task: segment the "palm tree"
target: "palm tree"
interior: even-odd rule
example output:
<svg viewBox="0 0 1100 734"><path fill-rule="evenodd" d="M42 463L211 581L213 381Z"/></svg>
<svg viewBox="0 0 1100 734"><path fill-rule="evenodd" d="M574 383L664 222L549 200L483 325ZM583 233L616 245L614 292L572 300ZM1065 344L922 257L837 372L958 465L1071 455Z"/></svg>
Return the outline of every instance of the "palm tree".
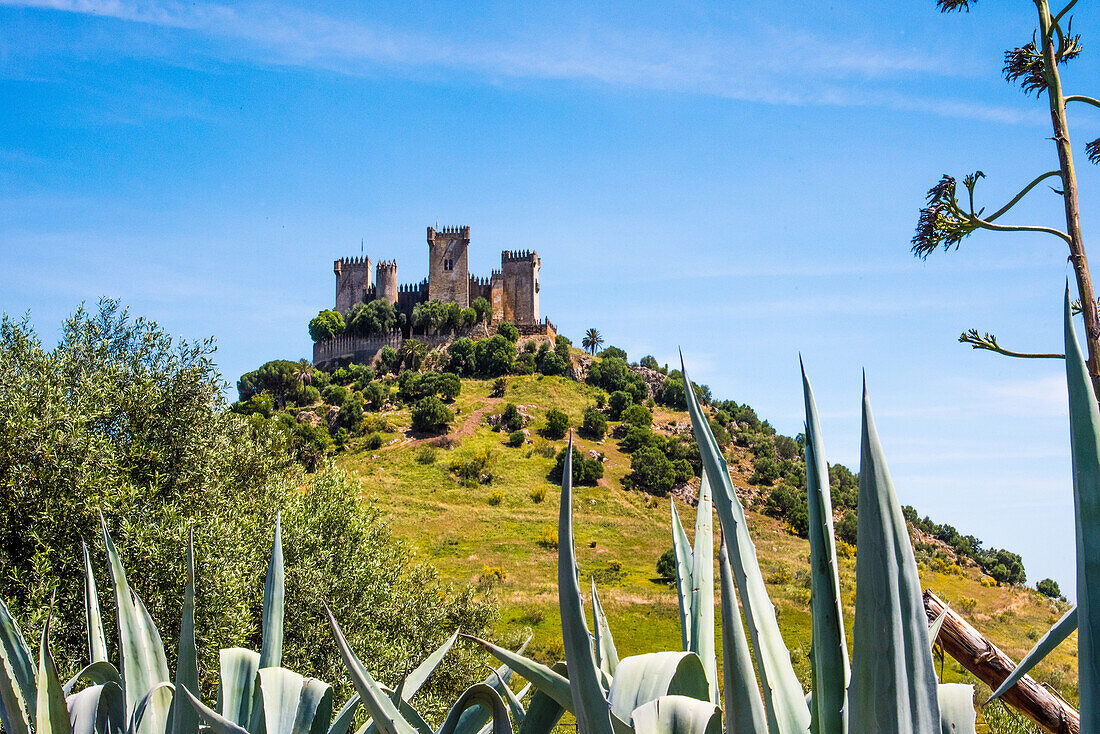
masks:
<svg viewBox="0 0 1100 734"><path fill-rule="evenodd" d="M295 368L293 376L298 383L302 385L310 385L312 382L312 376L313 366L306 360L302 359Z"/></svg>
<svg viewBox="0 0 1100 734"><path fill-rule="evenodd" d="M586 332L582 340L582 345L590 354L595 355L596 351L605 343L599 331L594 328L589 328Z"/></svg>

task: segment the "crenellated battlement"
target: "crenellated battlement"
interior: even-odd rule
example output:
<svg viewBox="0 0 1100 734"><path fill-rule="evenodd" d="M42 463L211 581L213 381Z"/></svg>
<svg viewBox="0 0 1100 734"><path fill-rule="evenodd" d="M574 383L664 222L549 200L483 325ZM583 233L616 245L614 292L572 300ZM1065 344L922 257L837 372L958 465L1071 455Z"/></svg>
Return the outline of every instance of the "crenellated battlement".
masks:
<svg viewBox="0 0 1100 734"><path fill-rule="evenodd" d="M470 228L469 226L455 226L451 227L445 226L443 228L438 230L433 227L427 227L429 240L434 234L445 235L457 235L467 239L469 238Z"/></svg>
<svg viewBox="0 0 1100 734"><path fill-rule="evenodd" d="M371 263L369 256L361 256L359 257L345 257L335 261L333 266L336 268L349 267L369 267Z"/></svg>
<svg viewBox="0 0 1100 734"><path fill-rule="evenodd" d="M399 293L417 293L419 292L429 284L426 278L419 283L411 284L403 284L399 286Z"/></svg>
<svg viewBox="0 0 1100 734"><path fill-rule="evenodd" d="M378 262L376 267L379 272L392 270L396 272L397 266L396 260L390 260L388 261L382 261Z"/></svg>
<svg viewBox="0 0 1100 734"><path fill-rule="evenodd" d="M521 251L504 251L501 256L502 264L517 262L533 262L538 259L537 252L530 250L523 250Z"/></svg>

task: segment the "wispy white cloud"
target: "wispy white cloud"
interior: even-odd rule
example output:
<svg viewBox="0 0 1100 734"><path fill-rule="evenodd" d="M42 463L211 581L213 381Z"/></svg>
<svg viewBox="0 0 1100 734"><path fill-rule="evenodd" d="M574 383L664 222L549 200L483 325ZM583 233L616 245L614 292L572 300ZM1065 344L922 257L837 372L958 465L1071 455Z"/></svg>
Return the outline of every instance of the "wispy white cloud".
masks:
<svg viewBox="0 0 1100 734"><path fill-rule="evenodd" d="M352 75L376 73L381 69L450 70L495 80L518 79L575 80L627 88L681 92L778 105L872 107L1009 123L1042 119L1020 110L958 99L943 99L902 91L885 82L921 75L954 75L967 66L923 52L822 38L798 29L753 28L760 46L770 50L763 56L738 39L718 33L690 36L654 29L632 32L609 27L587 32L519 33L502 40L405 30L270 5L228 5L161 0L141 3L130 0L0 0L0 4L81 14L197 33L230 42L220 52L264 63L315 67Z"/></svg>

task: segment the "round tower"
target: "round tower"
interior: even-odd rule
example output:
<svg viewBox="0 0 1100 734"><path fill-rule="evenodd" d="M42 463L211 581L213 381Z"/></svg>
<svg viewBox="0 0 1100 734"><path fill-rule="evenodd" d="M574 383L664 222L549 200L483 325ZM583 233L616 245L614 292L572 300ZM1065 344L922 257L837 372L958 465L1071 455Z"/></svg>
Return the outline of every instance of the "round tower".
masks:
<svg viewBox="0 0 1100 734"><path fill-rule="evenodd" d="M398 300L398 285L397 266L395 261L382 261L377 264L376 271L376 298L379 300L386 300L392 305L396 304Z"/></svg>

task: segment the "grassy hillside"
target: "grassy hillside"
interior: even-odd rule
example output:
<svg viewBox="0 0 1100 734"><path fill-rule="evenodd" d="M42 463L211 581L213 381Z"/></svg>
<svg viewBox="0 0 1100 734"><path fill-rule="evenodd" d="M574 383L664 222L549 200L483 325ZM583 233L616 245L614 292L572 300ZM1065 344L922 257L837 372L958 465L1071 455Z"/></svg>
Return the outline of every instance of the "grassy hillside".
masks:
<svg viewBox="0 0 1100 734"><path fill-rule="evenodd" d="M453 581L489 584L501 607L500 639L513 639L530 630L534 655L549 662L563 657L555 578L556 550L539 543L555 527L561 490L546 478L555 460L536 432L548 408L563 410L577 426L584 408L593 402L594 389L563 377L509 376L504 398L490 398L491 380L464 380L455 405L458 415L447 442L454 448L427 449L439 441L408 435L409 411L386 413L385 445L372 451L351 448L338 461L361 482L364 495L390 514L393 530ZM606 455L605 474L598 487L579 487L575 493L576 542L584 589L589 576L595 573L621 656L680 646L676 590L655 577L656 560L671 544L669 500L622 488L622 478L629 473L630 459L610 436L599 443L577 438L578 452L599 451ZM1015 659L1019 659L1061 614L1065 606L1028 589L982 585L978 568L963 568L961 574L937 572L922 564L922 581ZM784 524L748 506L748 518L781 627L800 679L809 683L808 542L790 533ZM1037 669L1036 676L1055 685L1069 700L1076 700L1076 645L1070 640ZM532 442L518 448L505 447L506 435L492 430L484 418L502 411L507 402L526 407L531 416ZM492 482L472 487L462 486L447 469L452 458L467 458L484 449L492 452ZM840 560L840 577L850 638L856 562L851 558ZM733 447L730 462L735 486L747 487L753 457L744 449ZM688 420L687 414L656 408L654 427ZM944 681L966 680L966 674L949 658L944 667ZM677 509L690 533L694 522L694 508L677 499ZM506 574L503 582L493 582L495 568ZM554 452L566 442L551 442Z"/></svg>

